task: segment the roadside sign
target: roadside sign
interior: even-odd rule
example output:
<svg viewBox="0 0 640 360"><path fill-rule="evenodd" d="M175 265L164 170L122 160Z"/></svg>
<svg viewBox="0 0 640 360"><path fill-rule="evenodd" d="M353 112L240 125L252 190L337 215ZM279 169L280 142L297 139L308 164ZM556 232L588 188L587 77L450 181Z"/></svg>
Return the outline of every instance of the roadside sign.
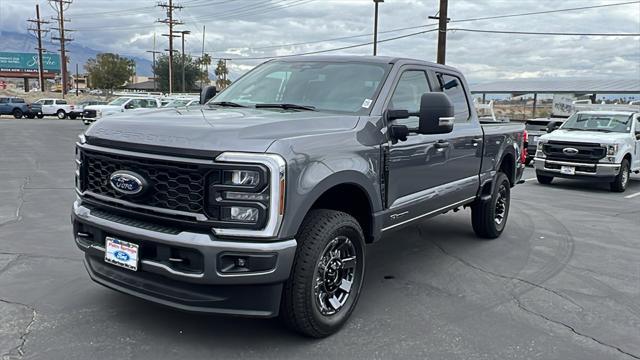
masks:
<svg viewBox="0 0 640 360"><path fill-rule="evenodd" d="M7 77L36 77L38 72L38 55L35 53L24 53L0 52L0 76ZM49 77L53 77L55 73L60 73L60 59L59 55L53 54L43 54L43 73Z"/></svg>

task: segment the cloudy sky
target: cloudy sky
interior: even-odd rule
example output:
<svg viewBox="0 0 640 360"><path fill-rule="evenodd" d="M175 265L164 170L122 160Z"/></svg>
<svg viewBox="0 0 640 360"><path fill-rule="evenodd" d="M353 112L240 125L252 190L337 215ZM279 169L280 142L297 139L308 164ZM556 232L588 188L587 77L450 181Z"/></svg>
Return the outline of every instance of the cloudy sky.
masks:
<svg viewBox="0 0 640 360"><path fill-rule="evenodd" d="M175 16L185 23L176 29L193 31L187 38L187 51L195 55L202 51L202 27L206 26L205 51L216 57L234 58L230 63L232 78L258 64L262 60L242 60L237 58L260 58L341 48L370 42L373 25L373 0L173 0L184 7ZM640 78L640 37L556 36L539 36L452 31L448 35L447 63L462 69L473 82L484 82L496 79L556 77ZM471 21L464 20L493 16L619 3L626 0L449 0L450 28L493 30L545 32L600 33L640 33L640 3L536 15ZM146 51L154 49L154 34L156 34L156 50L167 48L167 38L160 36L167 28L155 21L166 16L155 0L74 0L66 14L71 20L68 26L77 30L73 35L77 43L94 49L151 58ZM438 0L387 0L380 4L379 38L383 40L434 28L428 18L438 11ZM435 61L437 32L428 32L379 44L379 55L410 57ZM26 19L33 16L35 0L0 0L0 31L26 32ZM370 45L335 51L329 54L370 54L372 49ZM54 14L46 0L40 0L42 12L47 18Z"/></svg>

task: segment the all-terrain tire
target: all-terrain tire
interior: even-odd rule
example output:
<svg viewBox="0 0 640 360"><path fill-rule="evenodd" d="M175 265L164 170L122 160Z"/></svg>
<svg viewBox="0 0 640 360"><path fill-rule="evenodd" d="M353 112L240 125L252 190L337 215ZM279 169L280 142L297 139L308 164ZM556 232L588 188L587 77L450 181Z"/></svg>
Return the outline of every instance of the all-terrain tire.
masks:
<svg viewBox="0 0 640 360"><path fill-rule="evenodd" d="M22 110L18 109L14 109L12 113L15 119L20 119L22 118L24 114L23 114Z"/></svg>
<svg viewBox="0 0 640 360"><path fill-rule="evenodd" d="M363 232L360 225L354 217L343 212L332 210L319 209L311 211L306 217L297 236L298 244L291 274L284 286L280 311L280 317L284 324L295 331L310 337L319 338L328 336L338 331L346 322L354 309L358 299L364 277L364 267L365 244ZM330 298L320 296L329 292L323 292L328 281L326 278L332 263L326 261L325 255L332 245L347 238L350 244L338 247L346 252L347 245L350 251L349 273L352 275L348 293L344 300L344 304L338 309L326 306L329 302L320 300ZM344 290L336 290L343 294ZM338 297L334 294L331 299ZM326 313L334 310L333 314ZM324 280L320 287L320 280Z"/></svg>
<svg viewBox="0 0 640 360"><path fill-rule="evenodd" d="M471 206L472 214L472 226L477 236L486 239L495 239L501 235L506 225L510 206L510 191L511 185L509 179L503 172L497 173L490 200L482 202L481 201Z"/></svg>
<svg viewBox="0 0 640 360"><path fill-rule="evenodd" d="M554 178L555 177L549 176L538 174L536 174L537 181L542 184L548 185L549 183L550 185Z"/></svg>

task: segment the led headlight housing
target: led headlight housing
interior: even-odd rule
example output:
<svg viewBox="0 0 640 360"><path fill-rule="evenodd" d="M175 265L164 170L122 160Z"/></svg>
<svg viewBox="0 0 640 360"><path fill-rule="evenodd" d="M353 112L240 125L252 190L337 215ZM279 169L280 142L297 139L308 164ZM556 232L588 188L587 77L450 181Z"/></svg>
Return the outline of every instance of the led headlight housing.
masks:
<svg viewBox="0 0 640 360"><path fill-rule="evenodd" d="M286 169L286 164L283 158L274 154L261 154L226 152L215 158L220 170L211 173L207 180L207 211L210 218L216 219L212 229L215 234L221 236L268 238L277 236L284 213L284 200Z"/></svg>
<svg viewBox="0 0 640 360"><path fill-rule="evenodd" d="M616 144L612 144L614 145L606 145L607 152L607 156L614 156L617 154L618 150L618 145Z"/></svg>

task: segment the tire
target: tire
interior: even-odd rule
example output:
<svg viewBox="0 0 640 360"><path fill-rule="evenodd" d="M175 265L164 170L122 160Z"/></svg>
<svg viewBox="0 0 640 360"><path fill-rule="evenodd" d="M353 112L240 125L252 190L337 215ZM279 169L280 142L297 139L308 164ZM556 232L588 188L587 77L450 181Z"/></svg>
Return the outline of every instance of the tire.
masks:
<svg viewBox="0 0 640 360"><path fill-rule="evenodd" d="M536 174L537 181L542 184L548 185L549 183L550 185L554 178L553 176L547 176L539 174Z"/></svg>
<svg viewBox="0 0 640 360"><path fill-rule="evenodd" d="M531 163L533 159L531 158L526 158L525 161L525 166L529 166Z"/></svg>
<svg viewBox="0 0 640 360"><path fill-rule="evenodd" d="M68 115L71 120L75 120L77 118L77 114L73 113L71 113Z"/></svg>
<svg viewBox="0 0 640 360"><path fill-rule="evenodd" d="M304 220L297 238L298 244L291 275L284 285L279 318L291 329L304 335L315 338L322 338L335 333L345 324L354 309L358 299L364 277L365 244L363 232L358 222L349 214L332 210L312 210ZM352 280L348 290L337 284L344 284L346 279ZM340 260L349 259L348 263ZM334 302L329 302L329 295Z"/></svg>
<svg viewBox="0 0 640 360"><path fill-rule="evenodd" d="M12 113L15 119L21 119L23 117L23 113L22 110L18 109L14 109Z"/></svg>
<svg viewBox="0 0 640 360"><path fill-rule="evenodd" d="M66 119L67 115L64 110L61 109L57 111L56 114L58 118L59 119L61 120Z"/></svg>
<svg viewBox="0 0 640 360"><path fill-rule="evenodd" d="M29 114L25 116L29 119L33 119L37 116L34 114Z"/></svg>
<svg viewBox="0 0 640 360"><path fill-rule="evenodd" d="M616 177L614 181L610 183L610 190L613 192L624 192L627 187L630 175L630 164L628 159L623 159L621 165L619 174Z"/></svg>
<svg viewBox="0 0 640 360"><path fill-rule="evenodd" d="M490 200L478 203L472 206L472 227L477 236L486 239L494 239L500 236L506 227L510 206L510 193L511 185L508 178L504 173L500 172L497 176L495 181Z"/></svg>
<svg viewBox="0 0 640 360"><path fill-rule="evenodd" d="M38 114L37 117L39 119L43 119L44 118L44 114Z"/></svg>

